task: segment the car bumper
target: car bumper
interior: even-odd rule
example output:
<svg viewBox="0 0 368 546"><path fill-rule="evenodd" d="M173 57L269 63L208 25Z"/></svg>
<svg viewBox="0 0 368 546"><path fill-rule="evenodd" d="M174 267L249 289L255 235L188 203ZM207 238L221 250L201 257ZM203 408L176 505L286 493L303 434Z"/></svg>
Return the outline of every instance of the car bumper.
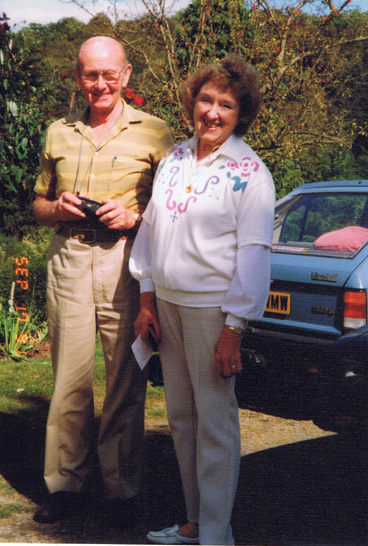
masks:
<svg viewBox="0 0 368 546"><path fill-rule="evenodd" d="M237 378L236 393L240 407L253 409L290 418L313 420L320 428L337 432L365 428L368 421L368 406L366 402L366 394L368 387L368 327L366 326L332 341L321 340L300 335L286 337L275 332L253 329L248 330L244 337L241 352L243 367L243 374Z"/></svg>

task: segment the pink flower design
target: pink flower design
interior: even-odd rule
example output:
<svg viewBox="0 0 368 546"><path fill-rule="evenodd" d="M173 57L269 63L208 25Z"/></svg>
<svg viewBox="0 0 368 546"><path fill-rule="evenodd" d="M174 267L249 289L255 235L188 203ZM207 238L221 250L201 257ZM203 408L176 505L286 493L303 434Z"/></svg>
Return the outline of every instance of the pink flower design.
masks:
<svg viewBox="0 0 368 546"><path fill-rule="evenodd" d="M231 169L231 170L235 170L235 169L239 168L239 166L236 161L230 161L227 163L227 167Z"/></svg>
<svg viewBox="0 0 368 546"><path fill-rule="evenodd" d="M184 152L184 151L183 147L179 146L178 147L174 149L173 154L176 158L178 157L183 156Z"/></svg>
<svg viewBox="0 0 368 546"><path fill-rule="evenodd" d="M239 166L242 172L241 173L242 176L248 176L253 172L257 172L259 167L259 165L257 162L253 161L249 157L245 157L240 161Z"/></svg>

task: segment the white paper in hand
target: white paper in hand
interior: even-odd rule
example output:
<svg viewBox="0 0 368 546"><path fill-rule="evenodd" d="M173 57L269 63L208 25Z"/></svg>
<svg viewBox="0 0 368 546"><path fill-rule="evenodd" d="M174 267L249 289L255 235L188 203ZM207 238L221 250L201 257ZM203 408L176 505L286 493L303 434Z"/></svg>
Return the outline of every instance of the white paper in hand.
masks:
<svg viewBox="0 0 368 546"><path fill-rule="evenodd" d="M153 349L146 343L142 340L141 336L138 336L132 345L132 349L135 357L140 368L143 370L146 365L151 357L154 353Z"/></svg>

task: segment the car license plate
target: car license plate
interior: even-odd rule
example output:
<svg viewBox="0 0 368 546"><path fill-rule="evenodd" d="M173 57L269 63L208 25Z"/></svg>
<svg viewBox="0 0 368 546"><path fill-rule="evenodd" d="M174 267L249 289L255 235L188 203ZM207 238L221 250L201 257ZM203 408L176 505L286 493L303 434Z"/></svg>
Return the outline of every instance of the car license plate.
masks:
<svg viewBox="0 0 368 546"><path fill-rule="evenodd" d="M290 314L290 300L291 302L290 294L284 293L274 292L270 292L267 304L265 310L267 312L277 313L282 314Z"/></svg>

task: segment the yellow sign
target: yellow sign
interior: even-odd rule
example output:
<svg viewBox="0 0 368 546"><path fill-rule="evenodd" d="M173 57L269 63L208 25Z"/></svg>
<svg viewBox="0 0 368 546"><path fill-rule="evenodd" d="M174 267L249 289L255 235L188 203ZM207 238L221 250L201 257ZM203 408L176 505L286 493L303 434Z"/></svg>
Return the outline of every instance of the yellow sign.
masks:
<svg viewBox="0 0 368 546"><path fill-rule="evenodd" d="M290 294L284 293L274 292L270 292L268 300L265 311L268 312L283 314L290 314L290 303L291 301Z"/></svg>

